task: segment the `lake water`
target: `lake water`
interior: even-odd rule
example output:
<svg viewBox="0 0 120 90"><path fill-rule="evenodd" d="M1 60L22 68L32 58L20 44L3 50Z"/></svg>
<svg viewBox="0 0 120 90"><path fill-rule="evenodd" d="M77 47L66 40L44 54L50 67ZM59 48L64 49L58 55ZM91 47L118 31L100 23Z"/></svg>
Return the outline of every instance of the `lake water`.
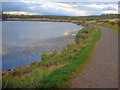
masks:
<svg viewBox="0 0 120 90"><path fill-rule="evenodd" d="M29 63L34 62L39 62L41 59L41 53L44 52L49 54L51 52L55 50L56 50L59 52L65 46L70 43L74 43L75 35L77 32L79 30L84 27L70 23L60 22L47 22L29 21L3 21L2 26L2 64L3 70L12 69L18 66L27 66Z"/></svg>

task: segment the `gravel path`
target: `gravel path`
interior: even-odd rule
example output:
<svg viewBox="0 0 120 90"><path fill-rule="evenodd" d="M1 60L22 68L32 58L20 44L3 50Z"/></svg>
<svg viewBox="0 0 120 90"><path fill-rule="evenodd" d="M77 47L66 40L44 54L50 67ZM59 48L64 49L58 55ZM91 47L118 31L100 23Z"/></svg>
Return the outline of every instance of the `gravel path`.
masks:
<svg viewBox="0 0 120 90"><path fill-rule="evenodd" d="M92 59L88 64L82 73L82 74L79 75L72 79L71 82L72 83L70 88L117 88L118 86L118 35L116 31L111 29L99 26L91 25L93 26L101 28L101 32L102 32L101 38L95 45L94 53L92 57Z"/></svg>

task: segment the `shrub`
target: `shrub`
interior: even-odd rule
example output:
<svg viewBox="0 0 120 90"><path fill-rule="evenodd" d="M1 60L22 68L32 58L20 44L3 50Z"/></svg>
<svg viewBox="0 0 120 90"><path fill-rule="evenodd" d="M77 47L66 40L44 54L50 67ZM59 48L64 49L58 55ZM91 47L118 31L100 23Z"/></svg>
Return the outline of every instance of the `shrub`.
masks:
<svg viewBox="0 0 120 90"><path fill-rule="evenodd" d="M115 22L112 22L109 24L114 25L115 25Z"/></svg>
<svg viewBox="0 0 120 90"><path fill-rule="evenodd" d="M42 62L46 57L47 59L47 54L46 53L42 53L41 58Z"/></svg>
<svg viewBox="0 0 120 90"><path fill-rule="evenodd" d="M107 20L105 21L104 22L104 23L108 23L110 21Z"/></svg>
<svg viewBox="0 0 120 90"><path fill-rule="evenodd" d="M83 24L81 22L77 22L78 26L79 25Z"/></svg>
<svg viewBox="0 0 120 90"><path fill-rule="evenodd" d="M19 75L20 75L20 71L12 71L11 74L12 76Z"/></svg>
<svg viewBox="0 0 120 90"><path fill-rule="evenodd" d="M82 33L89 33L88 30L83 30Z"/></svg>
<svg viewBox="0 0 120 90"><path fill-rule="evenodd" d="M105 21L99 21L101 23Z"/></svg>
<svg viewBox="0 0 120 90"><path fill-rule="evenodd" d="M77 40L82 39L84 38L84 33L82 34L78 34L76 35L76 39L79 39Z"/></svg>
<svg viewBox="0 0 120 90"><path fill-rule="evenodd" d="M70 44L67 44L67 49L68 51L71 47Z"/></svg>
<svg viewBox="0 0 120 90"><path fill-rule="evenodd" d="M57 51L56 50L49 55L52 57L53 57L57 55Z"/></svg>
<svg viewBox="0 0 120 90"><path fill-rule="evenodd" d="M78 51L77 48L74 47L73 50L73 52L77 52Z"/></svg>

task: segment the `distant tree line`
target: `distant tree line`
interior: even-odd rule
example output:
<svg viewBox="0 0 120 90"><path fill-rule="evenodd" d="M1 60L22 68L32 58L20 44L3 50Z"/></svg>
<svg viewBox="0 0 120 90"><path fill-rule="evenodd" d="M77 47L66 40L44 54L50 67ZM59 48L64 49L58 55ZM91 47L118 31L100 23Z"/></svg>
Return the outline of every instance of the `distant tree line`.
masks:
<svg viewBox="0 0 120 90"><path fill-rule="evenodd" d="M119 18L119 14L106 14L100 15L86 16L62 16L48 15L25 15L21 14L23 15L18 15L4 14L2 12L2 20L7 20L7 18L41 18L54 19L64 20L68 20L70 22L72 20L77 20L77 21L81 20L86 21L97 20L98 23L98 20L105 19L110 19Z"/></svg>

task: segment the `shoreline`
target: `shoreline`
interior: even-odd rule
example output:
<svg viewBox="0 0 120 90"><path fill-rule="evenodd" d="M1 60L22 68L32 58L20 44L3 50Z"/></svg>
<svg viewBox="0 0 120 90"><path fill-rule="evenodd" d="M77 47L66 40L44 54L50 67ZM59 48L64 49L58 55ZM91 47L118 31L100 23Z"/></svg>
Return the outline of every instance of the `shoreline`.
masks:
<svg viewBox="0 0 120 90"><path fill-rule="evenodd" d="M64 22L72 23L77 25L86 26L87 23L83 23L79 24L79 21L76 20L72 20L68 21L70 20L60 19L52 19L46 18L48 19L44 18L8 18L5 20L2 21L39 21L52 22L62 22L66 23ZM83 20L80 21L81 23L82 21Z"/></svg>
<svg viewBox="0 0 120 90"><path fill-rule="evenodd" d="M66 44L65 46L63 45L62 46L59 46L54 48L53 46L51 47L46 48L46 50L43 52L46 53L48 55L53 52L52 52L57 51L57 53L59 53L59 55L63 48L65 47L67 47L67 44L72 44L75 43L75 36L73 36L72 34L71 35L68 35L66 36L65 35L60 37L57 37L57 38L53 38L49 40L48 38L45 42L48 42L50 44L54 42L56 43L57 42L58 43L64 42L65 43L65 41L68 41L68 43ZM15 68L19 67L19 66L26 67L27 68L29 66L29 64L36 62L36 61L29 63L27 65L19 65L19 66L13 68L9 68L5 70L2 70L4 72L4 71L9 71L10 70L10 71L14 71ZM43 53L42 51L43 51L41 46L41 53ZM74 38L74 39L71 40L70 38ZM60 40L59 42L56 41ZM64 39L65 41L62 41ZM70 41L68 41L69 39ZM57 48L59 48L58 50ZM39 62L41 62L41 60ZM51 49L48 49L51 48ZM51 51L51 50L53 50Z"/></svg>
<svg viewBox="0 0 120 90"><path fill-rule="evenodd" d="M79 30L76 36L76 40L75 38L76 43L75 44L71 44L67 45L67 48L64 48L61 52L61 54L58 54L55 52L52 54L48 56L49 55L44 54L44 59L40 62L31 63L28 68L23 69L19 68L18 70L13 71L9 71L9 73L8 74L3 76L3 87L7 88L9 87L22 87L41 88L45 87L47 88L54 87L58 88L63 87L68 85L68 80L69 82L70 77L72 77L77 74L77 71L81 72L81 70L83 70L87 63L87 59L94 46L95 42L100 38L100 30L94 27L90 26L86 27L81 30ZM35 82L39 82L40 83L33 83L32 87L29 80L29 82L27 82L28 80L26 77L26 79L21 77L21 74L24 78L28 73L30 76L27 78L31 79L33 79L33 75L35 75L34 78L36 78L36 74L34 73L39 73L37 77L39 77L38 80L38 81L35 80ZM12 78L8 81L7 85L5 84L6 82L5 78L7 77ZM24 83L20 81L19 80L19 79L22 80L22 79L26 80L26 82ZM15 77L19 77L20 78L17 80L11 80L15 78ZM43 78L38 76L41 75L43 75L44 78ZM54 80L55 80L55 83L51 81ZM82 37L80 36L83 35ZM79 68L80 70L77 69ZM43 72L45 71L46 73ZM60 76L63 75L62 77ZM43 83L46 82L48 83ZM11 84L10 86L8 85ZM19 82L19 86L18 85ZM49 72L51 73L48 73ZM16 83L13 83L14 82ZM28 83L30 84L27 84ZM7 86L4 86L5 85Z"/></svg>
<svg viewBox="0 0 120 90"><path fill-rule="evenodd" d="M78 30L73 30L73 31L69 32L70 35L67 35L67 36L64 35L64 36L58 37L57 39L59 39L60 38L61 39L61 38L73 37L73 36L76 37L76 35L78 33L74 34L75 32L77 32L83 28L86 28L83 25L81 29ZM2 70L2 72L14 71L17 67L26 67L27 68L29 66L29 64L34 63L34 62L32 62L28 64L26 66L20 65L14 68L10 68L6 70ZM63 48L62 49L60 49L59 54L61 52L64 47L67 47L67 45L66 46L63 46ZM75 43L75 38L74 41L71 43L68 42L68 44L72 44ZM75 23L72 23L72 22L63 22L63 23L72 23L72 24L75 24ZM43 21L43 22L54 22L54 21ZM4 20L4 21L12 21L12 20ZM56 51L56 49L53 50L52 52ZM53 42L55 39L53 38ZM14 21L16 21L15 19ZM18 22L19 20L17 20ZM48 41L50 40L48 39ZM41 21L40 22L41 22ZM56 22L56 21L55 21ZM76 24L77 25L77 24ZM81 25L80 25L81 26ZM71 33L71 34L70 33ZM72 33L73 33L73 34ZM73 34L74 34L74 35ZM40 61L41 62L41 61Z"/></svg>

